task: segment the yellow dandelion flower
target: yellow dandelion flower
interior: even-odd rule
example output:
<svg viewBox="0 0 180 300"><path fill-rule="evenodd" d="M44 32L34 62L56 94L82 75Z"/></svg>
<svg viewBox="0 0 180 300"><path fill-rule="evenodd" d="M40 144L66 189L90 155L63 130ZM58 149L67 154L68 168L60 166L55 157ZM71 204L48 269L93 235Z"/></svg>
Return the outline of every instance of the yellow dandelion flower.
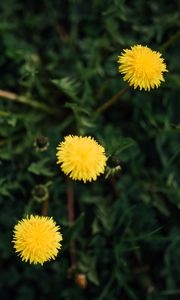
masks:
<svg viewBox="0 0 180 300"><path fill-rule="evenodd" d="M74 180L83 180L85 184L87 180L88 181L96 180L99 175L105 171L105 167L107 158L106 157L104 148L95 141L92 137L88 136L89 137L75 136L70 135L65 137L65 140L58 145L57 150L57 159L59 160L56 162L61 164L61 168L64 173Z"/></svg>
<svg viewBox="0 0 180 300"><path fill-rule="evenodd" d="M161 81L164 81L163 72L167 72L166 65L163 58L161 57L161 53L152 50L146 46L139 45L135 45L129 49L125 49L118 58L119 68L119 72L124 75L124 81L128 81L130 86L134 86L135 90L138 86L142 91L142 89L150 91L151 88L159 87Z"/></svg>
<svg viewBox="0 0 180 300"><path fill-rule="evenodd" d="M55 258L57 256L58 252L61 247L60 241L62 240L62 235L59 231L59 226L56 225L52 218L41 216L36 216L30 215L30 217L25 218L18 222L18 223L14 228L14 232L13 241L15 250L19 255L23 261L27 262L28 261L35 264L40 263L41 265L45 262Z"/></svg>

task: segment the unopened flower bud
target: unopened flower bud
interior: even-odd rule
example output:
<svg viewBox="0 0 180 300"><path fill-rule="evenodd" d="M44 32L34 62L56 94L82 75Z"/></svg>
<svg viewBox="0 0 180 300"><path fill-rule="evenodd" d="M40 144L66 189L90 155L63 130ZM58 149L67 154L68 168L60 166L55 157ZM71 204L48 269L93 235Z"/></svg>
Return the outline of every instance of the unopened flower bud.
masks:
<svg viewBox="0 0 180 300"><path fill-rule="evenodd" d="M36 185L33 190L32 193L32 195L34 199L35 200L40 203L46 201L49 197L49 192L46 186L44 185Z"/></svg>
<svg viewBox="0 0 180 300"><path fill-rule="evenodd" d="M36 151L42 152L48 149L49 145L49 141L48 137L44 136L38 136L35 140L34 144Z"/></svg>

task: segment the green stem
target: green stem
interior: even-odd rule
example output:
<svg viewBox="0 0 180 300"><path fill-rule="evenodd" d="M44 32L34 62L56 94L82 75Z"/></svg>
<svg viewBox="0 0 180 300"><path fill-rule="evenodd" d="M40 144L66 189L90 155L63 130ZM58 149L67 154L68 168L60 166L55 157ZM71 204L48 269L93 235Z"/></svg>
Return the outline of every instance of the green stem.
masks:
<svg viewBox="0 0 180 300"><path fill-rule="evenodd" d="M34 100L28 99L24 96L20 96L14 93L8 91L0 90L0 97L4 98L8 100L17 102L25 104L32 107L46 112L52 115L57 115L60 113L57 110L52 108L45 104Z"/></svg>
<svg viewBox="0 0 180 300"><path fill-rule="evenodd" d="M127 86L121 90L116 94L108 100L95 111L96 113L100 113L106 110L111 106L117 102L121 96L122 96L128 91L130 87L128 86Z"/></svg>
<svg viewBox="0 0 180 300"><path fill-rule="evenodd" d="M2 111L0 111L0 115L1 117L5 117L10 115L10 112Z"/></svg>
<svg viewBox="0 0 180 300"><path fill-rule="evenodd" d="M180 38L180 30L178 31L173 35L160 47L160 51L164 51L166 49L177 40Z"/></svg>

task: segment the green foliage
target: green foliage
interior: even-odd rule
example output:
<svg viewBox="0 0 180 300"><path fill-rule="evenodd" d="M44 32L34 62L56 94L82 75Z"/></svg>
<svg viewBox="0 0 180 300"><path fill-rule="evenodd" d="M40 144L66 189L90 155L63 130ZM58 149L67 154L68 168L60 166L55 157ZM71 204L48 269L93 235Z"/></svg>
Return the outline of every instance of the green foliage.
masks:
<svg viewBox="0 0 180 300"><path fill-rule="evenodd" d="M179 113L180 109L179 98L180 89L179 70L180 35L179 31L180 9L178 1L151 1L139 0L130 2L121 0L105 1L95 0L35 1L1 0L0 7L1 54L0 58L1 76L1 90L11 93L0 97L0 232L0 246L1 268L0 293L2 299L33 300L55 299L132 300L146 299L150 300L179 299L180 269L180 225L179 218L180 200L179 177ZM53 217L61 227L64 239L62 250L56 260L42 266L33 266L21 262L14 252L11 244L13 227L18 220L28 213L36 213L41 214L44 208L44 202L33 201L32 194L36 186L47 186L49 198L47 214ZM121 76L117 71L117 56L125 48L138 43L162 51L169 71L159 89L147 92L129 89L127 93L113 105L99 115L96 110L125 86ZM106 174L93 183L69 182L56 163L56 147L66 134L92 135L104 146L108 156L108 164ZM75 221L69 225L67 214L67 198L72 190L74 195L75 209ZM81 289L74 280L77 273L84 273L87 279L87 288ZM47 148L39 152L35 141L42 135L48 138Z"/></svg>
<svg viewBox="0 0 180 300"><path fill-rule="evenodd" d="M66 78L68 77L64 78L63 78L59 80L57 79L52 80L53 83L65 93L63 94L65 94L71 99L75 101L77 100L77 94L79 87L78 81L77 83L74 79L70 78Z"/></svg>

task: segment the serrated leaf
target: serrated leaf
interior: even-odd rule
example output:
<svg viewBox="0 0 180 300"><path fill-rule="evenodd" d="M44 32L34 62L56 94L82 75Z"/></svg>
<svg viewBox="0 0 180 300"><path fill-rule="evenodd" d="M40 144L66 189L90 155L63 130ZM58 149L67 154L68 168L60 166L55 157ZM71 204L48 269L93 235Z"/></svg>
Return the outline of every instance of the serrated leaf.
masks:
<svg viewBox="0 0 180 300"><path fill-rule="evenodd" d="M78 99L77 95L79 91L80 85L80 83L76 80L72 78L68 77L67 77L60 79L56 79L52 80L52 84L53 83L65 94L73 100L77 100Z"/></svg>
<svg viewBox="0 0 180 300"><path fill-rule="evenodd" d="M28 168L28 171L36 175L52 176L53 174L46 165L46 164L48 160L49 159L43 159L45 160L41 160L37 162L33 162Z"/></svg>
<svg viewBox="0 0 180 300"><path fill-rule="evenodd" d="M96 285L99 285L99 281L96 270L97 269L93 268L87 273L87 276L89 280L90 281Z"/></svg>

